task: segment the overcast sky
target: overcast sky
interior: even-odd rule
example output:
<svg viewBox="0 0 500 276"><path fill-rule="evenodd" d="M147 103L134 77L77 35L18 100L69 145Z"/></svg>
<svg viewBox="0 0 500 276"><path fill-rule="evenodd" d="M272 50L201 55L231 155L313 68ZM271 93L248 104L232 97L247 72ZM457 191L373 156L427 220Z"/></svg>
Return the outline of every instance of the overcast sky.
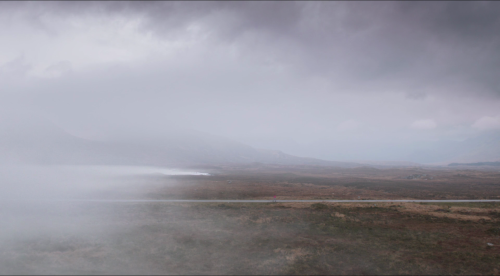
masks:
<svg viewBox="0 0 500 276"><path fill-rule="evenodd" d="M279 149L293 154L331 159L357 159L325 152L324 147L367 148L390 143L409 145L438 140L461 140L500 129L500 2L187 2L0 2L0 105L2 121L21 124L31 120L47 120L70 133L84 138L105 140L128 135L162 136L174 125L230 138L259 148ZM366 158L382 159L390 157L375 154Z"/></svg>

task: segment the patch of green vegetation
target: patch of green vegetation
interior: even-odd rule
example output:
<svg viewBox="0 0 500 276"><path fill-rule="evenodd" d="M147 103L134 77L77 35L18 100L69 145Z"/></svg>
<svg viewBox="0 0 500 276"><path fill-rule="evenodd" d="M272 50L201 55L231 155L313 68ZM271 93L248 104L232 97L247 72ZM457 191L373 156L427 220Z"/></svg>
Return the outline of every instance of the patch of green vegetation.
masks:
<svg viewBox="0 0 500 276"><path fill-rule="evenodd" d="M328 209L328 205L321 203L316 203L311 205L311 209L316 210L323 210Z"/></svg>
<svg viewBox="0 0 500 276"><path fill-rule="evenodd" d="M493 227L487 230L485 231L489 234L497 236L500 236L500 227Z"/></svg>
<svg viewBox="0 0 500 276"><path fill-rule="evenodd" d="M496 211L491 211L487 213L489 214L488 215L493 218L500 219L500 212Z"/></svg>

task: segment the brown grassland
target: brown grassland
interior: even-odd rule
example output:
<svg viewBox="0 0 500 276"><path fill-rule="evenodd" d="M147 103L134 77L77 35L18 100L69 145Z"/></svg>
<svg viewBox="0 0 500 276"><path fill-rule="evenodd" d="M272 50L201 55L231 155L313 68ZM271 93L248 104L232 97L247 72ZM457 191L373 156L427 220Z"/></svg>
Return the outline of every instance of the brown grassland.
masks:
<svg viewBox="0 0 500 276"><path fill-rule="evenodd" d="M212 169L213 174L209 176L185 176L169 177L178 181L178 185L160 185L165 182L163 178L148 179L153 182L157 181L159 185L154 187L147 196L148 198L161 199L270 199L275 195L280 199L359 199L415 199L500 199L500 169L492 170L412 168L398 168L378 169L369 167L351 168L341 168L302 166L285 166L255 165L246 167L223 167L216 169ZM405 179L411 175L423 175L417 179Z"/></svg>
<svg viewBox="0 0 500 276"><path fill-rule="evenodd" d="M20 273L29 274L500 274L500 203L386 203L131 203L55 204L51 207L29 206L22 210L24 222L34 229L6 237L7 229L0 230L0 272L4 274ZM310 167L279 167L256 165L248 168L226 167L211 169L212 176L160 176L141 179L143 185L136 197L158 199L271 199L274 194L280 199L387 199L420 198L424 199L500 198L500 174L496 171L428 169L416 168L386 169L361 168L349 169ZM4 214L1 220L12 225L21 223L18 216ZM411 174L428 175L434 179L404 179ZM35 221L42 213L46 222Z"/></svg>

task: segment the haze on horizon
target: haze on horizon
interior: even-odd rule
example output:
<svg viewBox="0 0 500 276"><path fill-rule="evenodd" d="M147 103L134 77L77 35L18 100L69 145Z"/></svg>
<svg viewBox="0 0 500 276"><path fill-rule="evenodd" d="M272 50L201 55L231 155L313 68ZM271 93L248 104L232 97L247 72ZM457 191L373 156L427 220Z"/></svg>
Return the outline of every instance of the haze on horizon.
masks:
<svg viewBox="0 0 500 276"><path fill-rule="evenodd" d="M0 274L175 274L229 274L371 275L378 274L444 275L498 274L500 259L500 2L317 1L278 2L138 1L0 1L0 222Z"/></svg>
<svg viewBox="0 0 500 276"><path fill-rule="evenodd" d="M292 155L336 161L370 160L433 163L457 161L500 161L500 35L500 2L135 2L42 2L0 2L0 134L3 140L14 132L29 140L51 140L55 133L64 132L90 141L123 142L139 144L154 144L180 131L218 137L257 148L279 150ZM452 155L452 150L467 148L475 154Z"/></svg>

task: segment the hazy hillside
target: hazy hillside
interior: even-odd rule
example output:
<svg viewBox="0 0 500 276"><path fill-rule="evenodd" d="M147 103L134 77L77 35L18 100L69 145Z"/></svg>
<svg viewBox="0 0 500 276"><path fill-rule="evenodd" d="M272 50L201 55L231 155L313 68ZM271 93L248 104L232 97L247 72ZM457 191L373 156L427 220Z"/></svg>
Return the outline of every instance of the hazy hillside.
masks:
<svg viewBox="0 0 500 276"><path fill-rule="evenodd" d="M464 141L440 141L432 143L428 143L421 148L406 156L406 160L424 163L462 163L485 162L498 161L500 158L500 132L489 132L473 138L468 139Z"/></svg>
<svg viewBox="0 0 500 276"><path fill-rule="evenodd" d="M447 166L494 166L498 167L500 166L500 162L477 162L475 163L451 163Z"/></svg>
<svg viewBox="0 0 500 276"><path fill-rule="evenodd" d="M121 139L106 141L92 141L73 136L50 124L37 122L29 124L23 124L23 128L17 126L2 124L0 134L0 163L7 164L25 163L34 164L127 165L154 165L161 166L185 164L251 163L256 162L272 164L293 164L326 165L349 167L359 166L355 163L337 162L292 156L279 151L256 149L247 145L219 137L193 131L175 129L172 133L161 138L149 139Z"/></svg>
<svg viewBox="0 0 500 276"><path fill-rule="evenodd" d="M205 133L172 126L161 130L160 134L149 135L146 130L134 129L132 133L122 133L115 131L116 135L102 141L87 140L71 135L43 119L24 112L8 113L0 119L0 163L8 164L19 163L46 164L92 164L141 165L206 164L239 163L295 164L322 165L345 167L354 167L364 164L375 166L415 166L412 162L433 164L488 162L500 160L500 132L490 132L461 142L453 141L423 142L415 149L398 147L399 156L393 156L394 160L402 160L398 162L377 161L339 162L294 156L280 151L259 149L225 138ZM334 160L348 153L362 157L362 153L369 155L370 151L350 149L340 152L330 160ZM386 146L376 147L371 151L390 151ZM321 147L326 151L333 149L326 144ZM16 115L15 123L8 118Z"/></svg>

